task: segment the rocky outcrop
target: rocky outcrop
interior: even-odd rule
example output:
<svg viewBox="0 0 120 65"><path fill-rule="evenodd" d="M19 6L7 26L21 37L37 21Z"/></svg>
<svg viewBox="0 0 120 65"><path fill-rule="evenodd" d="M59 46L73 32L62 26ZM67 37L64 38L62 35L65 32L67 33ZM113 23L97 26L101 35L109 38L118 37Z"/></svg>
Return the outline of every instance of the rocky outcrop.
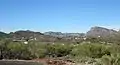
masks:
<svg viewBox="0 0 120 65"><path fill-rule="evenodd" d="M118 33L118 32L112 29L109 29L101 27L93 27L90 29L91 30L87 32L86 36L93 37L100 37L98 36L104 37L109 36L113 34Z"/></svg>

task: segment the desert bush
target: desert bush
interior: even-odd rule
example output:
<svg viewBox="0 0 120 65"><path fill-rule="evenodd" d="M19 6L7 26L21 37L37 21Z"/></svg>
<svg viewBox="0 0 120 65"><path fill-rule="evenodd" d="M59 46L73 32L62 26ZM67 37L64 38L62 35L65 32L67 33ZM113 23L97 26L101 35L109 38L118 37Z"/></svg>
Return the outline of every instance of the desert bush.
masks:
<svg viewBox="0 0 120 65"><path fill-rule="evenodd" d="M100 44L82 44L84 45L79 45L74 48L71 53L72 56L83 57L97 58L101 58L102 56L108 54L106 55L110 55L110 51L104 46L106 45Z"/></svg>
<svg viewBox="0 0 120 65"><path fill-rule="evenodd" d="M101 58L100 58L99 62L98 60L96 65L120 65L120 53L116 53L118 54L111 54L110 56L106 55L105 55Z"/></svg>
<svg viewBox="0 0 120 65"><path fill-rule="evenodd" d="M8 44L7 47L7 53L6 57L8 54L9 58L10 59L31 59L29 57L30 53L27 48L27 45L24 44L19 42L12 42Z"/></svg>
<svg viewBox="0 0 120 65"><path fill-rule="evenodd" d="M50 57L54 58L52 57L66 57L74 60L80 62L84 62L82 63L88 62L93 63L97 61L94 59L98 59L97 62L97 64L104 65L108 64L111 65L120 65L119 62L120 64L120 49L119 51L120 47L120 46L116 44L104 44L94 43L90 42L92 43L86 43L88 42L78 44L74 43L75 44L61 43L44 43L36 41L28 41L28 44L24 44L24 42L14 42L9 40L5 41L7 40L1 40L0 43L0 59L2 56L2 59L24 59L24 60L40 58Z"/></svg>
<svg viewBox="0 0 120 65"><path fill-rule="evenodd" d="M39 43L33 42L29 42L28 47L29 53L30 51L30 56L32 59L35 58L42 58L46 56L46 46L45 48L46 44L41 43L37 42Z"/></svg>
<svg viewBox="0 0 120 65"><path fill-rule="evenodd" d="M70 45L66 44L50 44L46 47L47 55L54 57L62 57L68 55L69 55L70 51L71 53L72 47Z"/></svg>

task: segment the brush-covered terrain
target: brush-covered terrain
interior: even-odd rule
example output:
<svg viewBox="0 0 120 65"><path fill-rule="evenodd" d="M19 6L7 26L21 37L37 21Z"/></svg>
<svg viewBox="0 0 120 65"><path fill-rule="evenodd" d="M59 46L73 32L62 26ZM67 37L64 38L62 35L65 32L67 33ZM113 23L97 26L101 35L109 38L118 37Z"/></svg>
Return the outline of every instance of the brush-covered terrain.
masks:
<svg viewBox="0 0 120 65"><path fill-rule="evenodd" d="M91 30L86 33L68 33L52 32L48 32L44 33L29 31L19 31L8 33L1 32L0 35L0 59L3 60L30 60L38 62L42 62L51 65L86 65L120 65L120 35L119 31L111 30L113 29L108 29L100 27L92 27Z"/></svg>

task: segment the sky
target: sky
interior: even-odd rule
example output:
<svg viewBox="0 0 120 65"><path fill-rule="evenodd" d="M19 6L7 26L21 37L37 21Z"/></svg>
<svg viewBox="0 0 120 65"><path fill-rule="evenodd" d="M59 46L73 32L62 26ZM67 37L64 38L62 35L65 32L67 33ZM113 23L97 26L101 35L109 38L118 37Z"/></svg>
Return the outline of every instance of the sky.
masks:
<svg viewBox="0 0 120 65"><path fill-rule="evenodd" d="M114 29L119 29L120 27L120 0L0 0L0 31L8 32L20 30L29 30L43 32L50 31L67 32L84 32L88 31L91 27L98 26Z"/></svg>

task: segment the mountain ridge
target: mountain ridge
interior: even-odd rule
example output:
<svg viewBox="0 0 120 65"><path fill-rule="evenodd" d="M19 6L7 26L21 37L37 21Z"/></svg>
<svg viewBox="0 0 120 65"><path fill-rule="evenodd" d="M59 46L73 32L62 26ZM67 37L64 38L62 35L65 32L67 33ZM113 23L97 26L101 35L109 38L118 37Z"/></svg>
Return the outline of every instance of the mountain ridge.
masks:
<svg viewBox="0 0 120 65"><path fill-rule="evenodd" d="M118 31L111 29L106 28L97 26L94 27L91 27L91 28L88 32L84 33L69 33L55 32L51 31L42 33L40 32L36 32L28 30L21 30L9 33L8 34L3 32L0 32L0 37L8 36L6 37L10 36L10 38L15 39L21 39L19 40L24 39L35 39L47 41L53 40L51 41L60 40L69 40L67 39L71 40L73 40L71 39L78 37L76 38L90 37L96 37L101 36L102 37L106 37L110 36L114 34L118 34L119 31Z"/></svg>

